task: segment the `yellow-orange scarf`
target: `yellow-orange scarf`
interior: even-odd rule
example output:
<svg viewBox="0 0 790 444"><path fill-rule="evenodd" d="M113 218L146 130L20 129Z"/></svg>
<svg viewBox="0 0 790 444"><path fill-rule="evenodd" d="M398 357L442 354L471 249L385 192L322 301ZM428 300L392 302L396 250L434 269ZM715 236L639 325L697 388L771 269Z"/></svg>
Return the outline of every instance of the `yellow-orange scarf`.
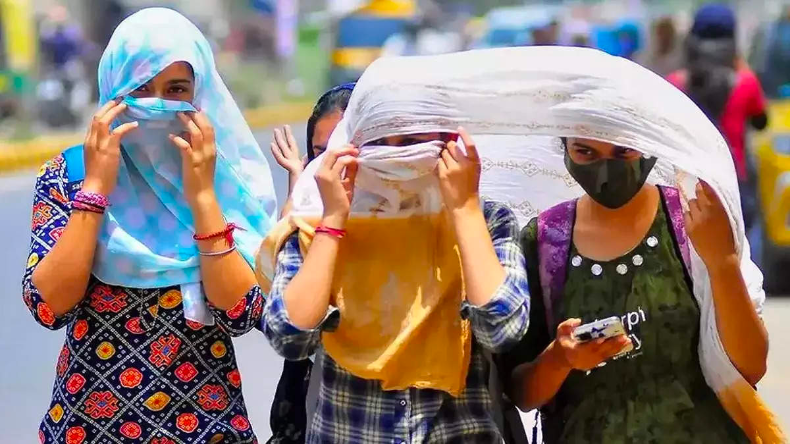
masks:
<svg viewBox="0 0 790 444"><path fill-rule="evenodd" d="M347 236L342 239L332 286L330 303L340 310L340 322L337 331L322 333L322 343L327 353L343 368L361 378L381 381L383 390L397 390L411 387L441 390L458 397L465 387L471 352L471 334L469 321L460 319L460 307L465 296L459 256L454 234L445 213L400 218L352 217L347 224ZM264 290L268 290L276 256L285 240L297 229L303 254L307 253L314 234L315 223L299 217L287 217L275 226L263 243L259 255L256 272Z"/></svg>

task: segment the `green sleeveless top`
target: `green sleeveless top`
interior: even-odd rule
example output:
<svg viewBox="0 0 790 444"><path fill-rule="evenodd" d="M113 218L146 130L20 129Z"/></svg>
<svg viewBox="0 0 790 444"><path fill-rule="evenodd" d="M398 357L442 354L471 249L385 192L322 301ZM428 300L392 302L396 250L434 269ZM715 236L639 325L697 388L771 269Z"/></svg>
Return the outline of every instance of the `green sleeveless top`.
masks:
<svg viewBox="0 0 790 444"><path fill-rule="evenodd" d="M552 403L543 409L543 435L546 443L748 443L746 436L729 416L705 381L699 364L698 347L700 313L668 224L666 213L662 204L649 233L635 249L617 259L607 262L595 261L581 256L572 244L568 260L566 285L559 309L560 319L579 318L585 323L613 316L621 317L635 349L628 355L589 372L572 371ZM507 369L519 362L533 361L550 342L540 294L533 293L539 285L531 285L532 297L531 329L541 329L544 333L531 331L520 346L509 353ZM531 279L537 283L537 256L529 253L536 244L536 225L533 220L523 233Z"/></svg>

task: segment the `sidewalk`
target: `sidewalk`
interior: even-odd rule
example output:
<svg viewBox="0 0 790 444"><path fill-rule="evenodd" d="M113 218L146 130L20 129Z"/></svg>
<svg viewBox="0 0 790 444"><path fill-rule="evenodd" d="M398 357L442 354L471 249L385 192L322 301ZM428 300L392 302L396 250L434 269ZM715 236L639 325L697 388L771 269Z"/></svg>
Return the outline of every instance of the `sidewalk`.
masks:
<svg viewBox="0 0 790 444"><path fill-rule="evenodd" d="M43 136L28 141L14 142L0 141L0 174L27 168L36 168L60 152L71 146L82 143L84 139L84 133L67 134ZM249 125L253 130L275 125L301 121L306 121L312 111L313 103L309 102L302 102L298 103L288 103L248 110L244 114Z"/></svg>

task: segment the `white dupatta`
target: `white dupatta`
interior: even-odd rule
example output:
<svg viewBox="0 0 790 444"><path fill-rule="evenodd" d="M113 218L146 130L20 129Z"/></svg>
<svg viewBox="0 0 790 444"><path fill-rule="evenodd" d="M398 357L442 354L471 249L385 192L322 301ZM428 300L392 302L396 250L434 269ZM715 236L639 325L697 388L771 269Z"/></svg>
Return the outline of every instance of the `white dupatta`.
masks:
<svg viewBox="0 0 790 444"><path fill-rule="evenodd" d="M630 147L660 159L649 182L678 187L684 196L693 197L697 178L707 181L719 195L729 215L749 292L756 311L761 312L765 297L762 287L762 274L750 259L741 211L736 174L728 146L712 123L683 93L658 76L633 62L590 49L557 47L532 47L473 51L436 56L379 59L368 68L356 86L345 115L331 139L330 149L349 142L359 147L384 136L454 130L461 124L473 135L482 158L481 194L510 204L523 224L540 211L584 193L566 171L557 137L585 137ZM699 355L704 376L730 414L754 442L772 443L786 440L774 416L728 359L717 332L713 297L707 269L691 245L693 291L701 310ZM307 217L321 215L321 203L313 176L321 160L312 163L295 186L293 214ZM375 197L392 202L392 190L384 194L377 189L380 184L368 188L358 183L358 193L367 198L355 198L351 214L363 215L382 210ZM435 183L424 183L426 196L435 195ZM425 200L428 212L436 210L433 198ZM363 165L372 150L362 149L360 156ZM396 218L400 209L392 205L390 214ZM430 149L425 156L436 156ZM378 152L376 158L387 158Z"/></svg>

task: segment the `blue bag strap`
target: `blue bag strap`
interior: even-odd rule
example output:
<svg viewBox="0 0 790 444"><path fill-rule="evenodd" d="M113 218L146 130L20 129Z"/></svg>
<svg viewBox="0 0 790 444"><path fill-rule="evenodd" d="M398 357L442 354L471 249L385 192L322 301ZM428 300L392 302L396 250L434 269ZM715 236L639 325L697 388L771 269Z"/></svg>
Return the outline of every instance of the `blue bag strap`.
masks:
<svg viewBox="0 0 790 444"><path fill-rule="evenodd" d="M68 181L67 190L69 199L73 200L74 195L81 188L85 175L84 154L83 145L78 145L68 148L63 152L63 156L66 163L66 169Z"/></svg>

